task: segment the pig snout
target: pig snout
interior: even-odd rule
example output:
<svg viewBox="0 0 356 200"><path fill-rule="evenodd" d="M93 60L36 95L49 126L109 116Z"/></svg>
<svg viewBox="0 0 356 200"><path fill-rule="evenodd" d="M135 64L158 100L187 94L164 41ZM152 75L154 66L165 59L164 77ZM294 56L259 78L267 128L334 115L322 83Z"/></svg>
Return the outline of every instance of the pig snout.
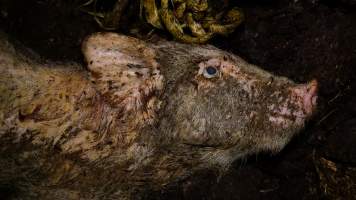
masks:
<svg viewBox="0 0 356 200"><path fill-rule="evenodd" d="M317 103L317 97L318 83L316 80L312 80L312 81L306 84L299 85L293 88L292 89L292 97L294 97L297 101L298 106L303 109L305 115L310 117L313 113L316 107Z"/></svg>

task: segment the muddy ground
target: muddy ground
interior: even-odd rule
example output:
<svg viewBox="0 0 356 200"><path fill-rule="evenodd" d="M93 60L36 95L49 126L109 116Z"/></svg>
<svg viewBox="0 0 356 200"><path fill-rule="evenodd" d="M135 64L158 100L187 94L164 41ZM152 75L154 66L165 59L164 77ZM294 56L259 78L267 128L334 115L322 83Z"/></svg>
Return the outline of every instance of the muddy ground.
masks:
<svg viewBox="0 0 356 200"><path fill-rule="evenodd" d="M252 63L256 64L273 73L286 76L298 82L304 82L315 78L320 82L318 114L308 124L304 132L296 138L279 155L257 155L235 163L229 172L221 177L213 172L201 172L186 180L173 184L162 191L153 191L147 195L146 199L242 199L246 200L265 199L356 199L356 0L241 0L233 2L244 10L247 17L245 23L228 37L219 37L209 42L222 49L233 52ZM77 9L83 1L75 0L0 0L0 28L49 60L82 62L80 47L81 42L86 35L101 30L91 16ZM127 34L147 33L150 29L149 25L137 26L135 22L139 21L137 7L133 0L132 4L122 19L121 26L118 31ZM0 187L0 198L10 199L15 195L12 188ZM166 37L165 33L156 33L161 37Z"/></svg>

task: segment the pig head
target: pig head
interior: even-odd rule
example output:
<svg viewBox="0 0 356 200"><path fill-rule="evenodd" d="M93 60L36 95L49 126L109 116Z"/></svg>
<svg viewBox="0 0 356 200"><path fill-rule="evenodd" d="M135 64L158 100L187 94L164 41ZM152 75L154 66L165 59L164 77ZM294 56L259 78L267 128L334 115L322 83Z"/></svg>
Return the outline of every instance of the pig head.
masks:
<svg viewBox="0 0 356 200"><path fill-rule="evenodd" d="M286 78L275 76L229 53L210 46L189 45L165 41L150 43L126 36L110 33L97 33L87 38L83 43L82 49L87 66L87 71L74 64L70 67L65 64L40 64L19 54L8 42L0 41L2 53L0 57L1 105L0 126L1 159L0 170L3 174L0 181L25 182L24 195L59 198L82 197L89 199L116 198L130 198L148 189L159 189L166 185L191 174L196 170L210 168L225 169L236 159L262 151L279 152L304 126L305 122L315 110L317 82L314 80L307 84L296 84ZM31 174L35 169L38 174Z"/></svg>
<svg viewBox="0 0 356 200"><path fill-rule="evenodd" d="M263 151L279 151L303 126L305 121L313 112L316 102L316 93L317 85L316 81L312 81L308 84L298 85L285 78L275 76L252 65L233 55L210 46L196 46L165 42L154 44L147 44L143 42L129 37L107 33L94 35L86 40L83 45L83 51L96 86L103 95L107 95L110 102L115 106L123 105L125 112L134 110L133 118L140 119L142 124L149 124L158 119L156 132L164 138L169 138L175 145L182 146L182 151L187 148L201 153L202 158L214 162L229 163L239 157L252 153Z"/></svg>

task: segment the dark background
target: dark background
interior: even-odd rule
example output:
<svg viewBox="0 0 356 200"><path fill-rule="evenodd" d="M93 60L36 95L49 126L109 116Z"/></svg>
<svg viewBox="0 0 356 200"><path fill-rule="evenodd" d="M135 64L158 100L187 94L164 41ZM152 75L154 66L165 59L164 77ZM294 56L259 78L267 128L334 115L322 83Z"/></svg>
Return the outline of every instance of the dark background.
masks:
<svg viewBox="0 0 356 200"><path fill-rule="evenodd" d="M320 87L318 112L303 132L278 155L263 154L237 161L224 177L208 171L200 172L188 179L171 185L162 191L153 191L147 194L146 199L241 199L245 200L266 199L356 199L356 0L239 0L230 2L242 8L246 15L246 22L228 37L217 37L209 42L222 49L232 52L261 67L276 74L286 76L297 82L303 82L317 78ZM93 17L78 9L84 1L78 0L0 0L0 28L45 58L54 61L74 61L82 63L80 48L81 41L91 33L102 30L95 22ZM130 6L123 15L118 32L129 34L144 38L151 29L149 25L141 23L138 16L138 1L130 1ZM15 192L12 188L0 188L0 197L11 199ZM156 35L169 38L166 33L155 31ZM113 1L109 1L105 8L109 8Z"/></svg>

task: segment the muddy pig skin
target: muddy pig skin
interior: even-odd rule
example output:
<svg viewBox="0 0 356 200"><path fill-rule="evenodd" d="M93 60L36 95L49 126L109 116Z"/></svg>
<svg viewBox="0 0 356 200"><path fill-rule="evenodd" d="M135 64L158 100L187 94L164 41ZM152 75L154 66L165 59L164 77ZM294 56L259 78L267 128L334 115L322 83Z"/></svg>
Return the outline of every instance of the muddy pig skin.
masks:
<svg viewBox="0 0 356 200"><path fill-rule="evenodd" d="M166 41L149 43L130 37L113 33L99 33L91 35L83 41L82 49L87 66L71 63L54 63L41 61L12 43L5 34L0 33L0 185L12 188L17 199L136 199L149 190L160 190L169 184L185 178L198 170L210 169L224 171L234 160L263 151L275 153L281 150L303 127L315 110L317 82L313 80L306 84L296 84L286 78L275 76L229 53L208 45L203 46L182 44Z"/></svg>

